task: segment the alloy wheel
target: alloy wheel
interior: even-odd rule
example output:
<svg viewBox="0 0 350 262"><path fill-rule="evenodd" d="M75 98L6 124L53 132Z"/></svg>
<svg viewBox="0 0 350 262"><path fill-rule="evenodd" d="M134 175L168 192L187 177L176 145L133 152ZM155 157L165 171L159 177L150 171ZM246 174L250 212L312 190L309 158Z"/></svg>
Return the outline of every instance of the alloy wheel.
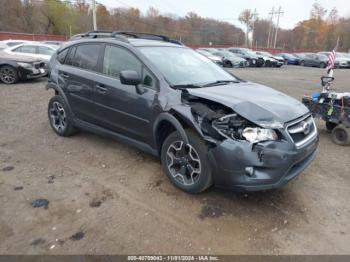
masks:
<svg viewBox="0 0 350 262"><path fill-rule="evenodd" d="M178 182L186 186L194 185L198 180L200 176L201 172L201 162L198 154L196 150L190 145L186 144L182 141L174 141L168 148L166 158L167 166L170 173Z"/></svg>
<svg viewBox="0 0 350 262"><path fill-rule="evenodd" d="M7 67L2 67L0 71L0 75L1 81L7 84L13 84L16 80L16 71L15 73L14 69Z"/></svg>
<svg viewBox="0 0 350 262"><path fill-rule="evenodd" d="M56 131L61 132L66 128L66 115L65 111L63 107L59 102L56 101L52 103L50 108L49 113L52 125Z"/></svg>

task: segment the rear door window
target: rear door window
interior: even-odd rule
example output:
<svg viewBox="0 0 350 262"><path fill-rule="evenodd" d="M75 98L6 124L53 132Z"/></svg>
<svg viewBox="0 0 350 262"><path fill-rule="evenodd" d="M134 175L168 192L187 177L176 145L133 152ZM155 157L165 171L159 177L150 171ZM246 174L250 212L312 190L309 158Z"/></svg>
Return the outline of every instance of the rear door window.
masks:
<svg viewBox="0 0 350 262"><path fill-rule="evenodd" d="M73 66L88 70L95 71L97 71L97 69L99 54L101 46L100 44L84 44L77 46L75 53L74 60L73 58L72 64Z"/></svg>

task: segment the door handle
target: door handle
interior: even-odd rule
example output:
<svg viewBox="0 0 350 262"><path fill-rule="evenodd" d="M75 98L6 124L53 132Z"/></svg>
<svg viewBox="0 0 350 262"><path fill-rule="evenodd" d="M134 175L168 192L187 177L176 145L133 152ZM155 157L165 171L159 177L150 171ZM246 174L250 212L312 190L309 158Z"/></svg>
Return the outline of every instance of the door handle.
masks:
<svg viewBox="0 0 350 262"><path fill-rule="evenodd" d="M61 76L65 79L69 78L69 75L65 73L61 73Z"/></svg>
<svg viewBox="0 0 350 262"><path fill-rule="evenodd" d="M108 93L107 92L107 88L103 85L101 84L98 84L96 85L97 91L98 92L102 94Z"/></svg>

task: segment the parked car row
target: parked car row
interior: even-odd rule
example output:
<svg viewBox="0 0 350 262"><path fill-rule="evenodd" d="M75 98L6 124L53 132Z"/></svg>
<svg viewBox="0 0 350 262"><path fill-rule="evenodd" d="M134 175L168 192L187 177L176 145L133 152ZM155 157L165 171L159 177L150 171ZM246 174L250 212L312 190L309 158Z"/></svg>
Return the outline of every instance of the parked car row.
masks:
<svg viewBox="0 0 350 262"><path fill-rule="evenodd" d="M326 68L328 64L328 56L330 52L320 52L316 53L296 53L292 54L284 53L278 55L282 56L285 60L286 65L287 64L291 64L305 66L324 68ZM349 53L345 53L337 52L336 54L335 63L335 67L338 68L350 68L350 55Z"/></svg>
<svg viewBox="0 0 350 262"><path fill-rule="evenodd" d="M6 40L4 41L0 41L0 81L6 84L13 84L21 80L24 80L42 77L48 74L47 66L52 56L63 42L55 41L40 42L21 40Z"/></svg>
<svg viewBox="0 0 350 262"><path fill-rule="evenodd" d="M233 47L229 48L200 48L195 50L205 56L214 62L225 67L280 67L284 65L295 65L326 68L328 64L328 58L329 52L307 53L280 53L274 55L268 52L262 51L256 51L246 48L238 48ZM337 68L350 68L350 53L346 53L336 52L335 67Z"/></svg>
<svg viewBox="0 0 350 262"><path fill-rule="evenodd" d="M247 48L236 48L233 47L229 48L201 48L197 49L197 51L211 60L216 63L221 65L225 67L272 67L281 67L284 63L284 58L279 56L275 56L267 52L256 52Z"/></svg>

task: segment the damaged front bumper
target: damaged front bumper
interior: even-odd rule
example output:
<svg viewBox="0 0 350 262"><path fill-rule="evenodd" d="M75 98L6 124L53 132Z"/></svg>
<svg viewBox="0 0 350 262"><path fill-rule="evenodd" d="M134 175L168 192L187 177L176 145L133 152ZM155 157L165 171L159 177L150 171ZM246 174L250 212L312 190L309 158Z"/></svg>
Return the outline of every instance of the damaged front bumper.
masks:
<svg viewBox="0 0 350 262"><path fill-rule="evenodd" d="M238 141L227 139L211 149L209 155L212 163L215 186L222 188L241 191L257 191L278 188L286 184L302 172L312 161L315 157L318 143L318 136L301 148L297 149L293 142L286 140L262 142L254 145L246 141Z"/></svg>

